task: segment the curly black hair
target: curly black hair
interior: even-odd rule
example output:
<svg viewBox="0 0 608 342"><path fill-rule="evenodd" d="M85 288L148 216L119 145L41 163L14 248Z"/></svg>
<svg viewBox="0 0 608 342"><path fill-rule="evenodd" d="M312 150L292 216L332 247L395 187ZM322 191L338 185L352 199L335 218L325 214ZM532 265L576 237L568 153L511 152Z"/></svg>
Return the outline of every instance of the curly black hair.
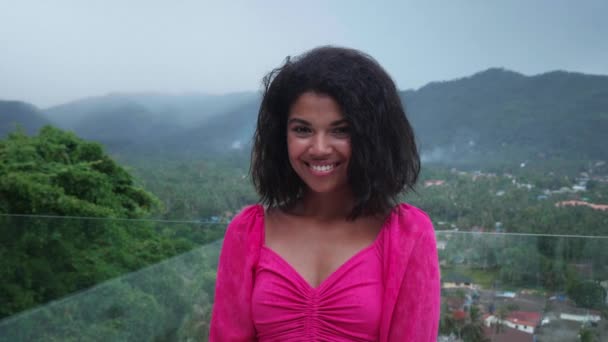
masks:
<svg viewBox="0 0 608 342"><path fill-rule="evenodd" d="M394 206L400 193L413 189L420 171L420 161L413 130L407 118L395 84L386 71L370 56L358 50L323 45L294 58L287 57L283 65L267 74L263 80L264 92L258 115L257 125L254 137L250 170L254 186L261 197L260 202L271 207L292 205L302 196L306 186L289 164L287 145L287 120L291 105L306 91L331 96L338 104L350 127L352 155L348 168L348 182L355 199L355 204L349 216L352 220L361 215L385 214Z"/></svg>

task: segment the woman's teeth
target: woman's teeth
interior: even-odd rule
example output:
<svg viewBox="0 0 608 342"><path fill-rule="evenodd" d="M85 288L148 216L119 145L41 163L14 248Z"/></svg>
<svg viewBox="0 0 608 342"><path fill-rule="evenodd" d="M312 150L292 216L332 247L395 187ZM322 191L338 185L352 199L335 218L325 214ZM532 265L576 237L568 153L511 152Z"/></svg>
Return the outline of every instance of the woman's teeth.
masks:
<svg viewBox="0 0 608 342"><path fill-rule="evenodd" d="M310 165L310 166L314 171L321 172L328 172L332 170L336 165L337 164L332 164L330 165Z"/></svg>

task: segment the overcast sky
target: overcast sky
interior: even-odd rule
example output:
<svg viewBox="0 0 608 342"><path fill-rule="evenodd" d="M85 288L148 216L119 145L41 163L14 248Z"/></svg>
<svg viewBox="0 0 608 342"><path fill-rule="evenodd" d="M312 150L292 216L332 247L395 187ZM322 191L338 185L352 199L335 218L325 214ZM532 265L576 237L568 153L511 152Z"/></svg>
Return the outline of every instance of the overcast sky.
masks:
<svg viewBox="0 0 608 342"><path fill-rule="evenodd" d="M558 69L608 75L608 1L525 0L365 1L256 1L56 0L52 1L0 0L0 99L14 99L27 101L43 108L83 97L102 95L112 92L194 92L217 93L258 90L264 74L281 63L287 55L295 55L318 45L331 44L358 48L374 56L391 74L401 89L418 88L429 82L467 76L490 67L502 67L530 75Z"/></svg>

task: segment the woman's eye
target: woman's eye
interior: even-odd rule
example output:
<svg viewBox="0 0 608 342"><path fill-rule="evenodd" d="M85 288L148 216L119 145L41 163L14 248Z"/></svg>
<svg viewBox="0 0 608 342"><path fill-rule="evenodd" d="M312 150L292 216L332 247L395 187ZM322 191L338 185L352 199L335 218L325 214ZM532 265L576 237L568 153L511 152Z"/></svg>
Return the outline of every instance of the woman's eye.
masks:
<svg viewBox="0 0 608 342"><path fill-rule="evenodd" d="M300 134L305 134L310 132L310 129L306 127L301 126L297 126L292 129L295 133Z"/></svg>
<svg viewBox="0 0 608 342"><path fill-rule="evenodd" d="M339 127L335 129L334 130L334 134L341 136L345 136L349 134L350 132L349 127L345 127L347 126L343 127Z"/></svg>

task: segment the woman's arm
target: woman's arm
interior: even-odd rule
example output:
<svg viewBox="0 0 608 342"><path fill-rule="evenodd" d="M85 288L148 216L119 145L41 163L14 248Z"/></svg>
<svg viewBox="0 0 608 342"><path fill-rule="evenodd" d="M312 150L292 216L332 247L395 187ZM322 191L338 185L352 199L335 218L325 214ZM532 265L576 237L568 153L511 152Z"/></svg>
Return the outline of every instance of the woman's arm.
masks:
<svg viewBox="0 0 608 342"><path fill-rule="evenodd" d="M424 230L413 248L394 310L390 328L388 341L393 342L409 341L416 342L437 342L438 327L440 315L440 276L434 231L432 228Z"/></svg>
<svg viewBox="0 0 608 342"><path fill-rule="evenodd" d="M228 341L232 342L243 341L256 341L255 330L251 315L251 296L253 285L253 267L252 262L250 234L248 229L252 222L247 222L252 219L251 215L247 215L245 211L233 219L226 231L218 265L214 304L212 312L209 341L216 342Z"/></svg>

